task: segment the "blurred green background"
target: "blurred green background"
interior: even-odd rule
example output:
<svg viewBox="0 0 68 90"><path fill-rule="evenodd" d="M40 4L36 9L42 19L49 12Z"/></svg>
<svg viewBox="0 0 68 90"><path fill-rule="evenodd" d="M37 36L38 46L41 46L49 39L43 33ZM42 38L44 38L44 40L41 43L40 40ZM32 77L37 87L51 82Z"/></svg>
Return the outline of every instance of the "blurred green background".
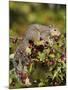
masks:
<svg viewBox="0 0 68 90"><path fill-rule="evenodd" d="M62 33L65 33L66 27L66 5L54 4L35 3L27 2L18 2L10 1L9 4L9 9L10 23L10 27L9 36L12 37L22 37L25 31L27 30L28 26L29 25L33 23L43 24L48 25L54 25L60 29ZM16 48L16 44L13 44L10 40L10 53L13 53L14 52Z"/></svg>

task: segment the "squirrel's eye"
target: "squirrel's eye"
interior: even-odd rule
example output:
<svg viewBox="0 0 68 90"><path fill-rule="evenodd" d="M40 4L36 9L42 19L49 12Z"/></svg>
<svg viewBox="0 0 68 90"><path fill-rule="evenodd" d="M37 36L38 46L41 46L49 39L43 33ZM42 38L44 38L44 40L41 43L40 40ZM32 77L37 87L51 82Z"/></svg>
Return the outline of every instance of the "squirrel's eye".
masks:
<svg viewBox="0 0 68 90"><path fill-rule="evenodd" d="M56 29L53 30L56 31Z"/></svg>

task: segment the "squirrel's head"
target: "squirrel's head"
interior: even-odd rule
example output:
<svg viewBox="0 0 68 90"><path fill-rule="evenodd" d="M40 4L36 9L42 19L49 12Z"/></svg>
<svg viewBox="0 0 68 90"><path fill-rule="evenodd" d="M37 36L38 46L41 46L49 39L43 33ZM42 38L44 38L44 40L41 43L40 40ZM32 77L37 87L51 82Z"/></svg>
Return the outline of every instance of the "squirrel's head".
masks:
<svg viewBox="0 0 68 90"><path fill-rule="evenodd" d="M51 36L60 36L61 33L60 32L58 29L59 28L51 27L50 32Z"/></svg>

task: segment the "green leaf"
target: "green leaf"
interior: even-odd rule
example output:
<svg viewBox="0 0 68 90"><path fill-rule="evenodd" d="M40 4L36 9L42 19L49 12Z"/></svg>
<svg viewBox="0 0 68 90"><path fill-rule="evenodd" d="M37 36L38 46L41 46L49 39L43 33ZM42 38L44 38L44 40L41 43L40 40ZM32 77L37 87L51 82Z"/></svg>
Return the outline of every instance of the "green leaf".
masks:
<svg viewBox="0 0 68 90"><path fill-rule="evenodd" d="M41 52L38 53L38 59L39 57L40 61L44 61L45 57L45 53Z"/></svg>
<svg viewBox="0 0 68 90"><path fill-rule="evenodd" d="M50 50L50 48L47 48L46 51L47 54L49 54Z"/></svg>
<svg viewBox="0 0 68 90"><path fill-rule="evenodd" d="M31 50L28 46L26 49L26 53L30 55L31 54Z"/></svg>
<svg viewBox="0 0 68 90"><path fill-rule="evenodd" d="M63 79L63 75L61 74L59 74L59 76L61 79L62 81Z"/></svg>
<svg viewBox="0 0 68 90"><path fill-rule="evenodd" d="M44 45L44 40L40 40L42 41L36 41L35 43L38 47L40 45Z"/></svg>
<svg viewBox="0 0 68 90"><path fill-rule="evenodd" d="M29 71L31 74L33 63L30 65Z"/></svg>
<svg viewBox="0 0 68 90"><path fill-rule="evenodd" d="M44 86L45 86L45 83L44 82L40 82L38 85L39 87Z"/></svg>
<svg viewBox="0 0 68 90"><path fill-rule="evenodd" d="M50 58L54 58L55 56L53 53L49 55Z"/></svg>
<svg viewBox="0 0 68 90"><path fill-rule="evenodd" d="M57 78L58 73L61 69L61 67L58 67L57 70L54 71L53 80L56 76Z"/></svg>

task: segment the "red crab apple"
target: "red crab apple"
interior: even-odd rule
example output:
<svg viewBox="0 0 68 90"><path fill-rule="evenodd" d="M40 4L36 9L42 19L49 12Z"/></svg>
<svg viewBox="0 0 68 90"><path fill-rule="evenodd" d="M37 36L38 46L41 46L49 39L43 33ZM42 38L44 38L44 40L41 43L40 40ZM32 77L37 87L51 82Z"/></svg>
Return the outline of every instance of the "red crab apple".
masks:
<svg viewBox="0 0 68 90"><path fill-rule="evenodd" d="M61 56L61 60L64 61L65 61L66 58L64 57L66 57L65 54L62 54Z"/></svg>
<svg viewBox="0 0 68 90"><path fill-rule="evenodd" d="M50 60L50 65L54 65L55 63L55 61L53 59L51 62Z"/></svg>

